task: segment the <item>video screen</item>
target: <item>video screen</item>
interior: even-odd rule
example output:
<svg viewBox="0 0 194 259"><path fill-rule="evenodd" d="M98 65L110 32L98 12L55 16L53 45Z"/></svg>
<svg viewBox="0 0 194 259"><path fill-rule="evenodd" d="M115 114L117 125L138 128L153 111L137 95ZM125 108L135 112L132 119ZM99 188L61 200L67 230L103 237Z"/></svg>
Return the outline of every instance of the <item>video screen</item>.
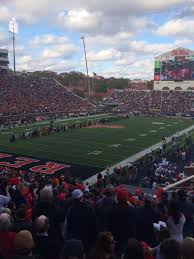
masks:
<svg viewBox="0 0 194 259"><path fill-rule="evenodd" d="M190 80L194 80L194 60L190 58L188 58L184 56L180 56L172 59L171 60L161 61L160 66L160 80L163 81L177 81Z"/></svg>

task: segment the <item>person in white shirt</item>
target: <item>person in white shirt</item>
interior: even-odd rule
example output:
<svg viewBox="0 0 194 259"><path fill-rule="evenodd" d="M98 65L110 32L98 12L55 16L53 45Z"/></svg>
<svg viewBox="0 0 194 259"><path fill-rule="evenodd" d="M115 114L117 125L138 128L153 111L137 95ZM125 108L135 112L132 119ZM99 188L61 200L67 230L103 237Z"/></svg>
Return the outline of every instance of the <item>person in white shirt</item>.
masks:
<svg viewBox="0 0 194 259"><path fill-rule="evenodd" d="M186 221L184 214L180 212L179 204L176 201L172 201L170 204L168 212L169 217L168 217L167 221L167 225L170 233L170 237L180 243L183 241L183 233L182 235L184 225Z"/></svg>

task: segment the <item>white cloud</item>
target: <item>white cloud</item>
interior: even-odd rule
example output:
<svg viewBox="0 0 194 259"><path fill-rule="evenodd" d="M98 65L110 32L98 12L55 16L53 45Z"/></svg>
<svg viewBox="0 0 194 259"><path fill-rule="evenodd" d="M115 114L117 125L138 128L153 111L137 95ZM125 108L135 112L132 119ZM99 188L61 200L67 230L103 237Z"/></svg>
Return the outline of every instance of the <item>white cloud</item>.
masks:
<svg viewBox="0 0 194 259"><path fill-rule="evenodd" d="M0 6L0 21L6 21L7 19L7 21L11 18L11 14L9 9L5 6Z"/></svg>
<svg viewBox="0 0 194 259"><path fill-rule="evenodd" d="M54 45L50 48L45 48L42 53L42 57L45 58L55 58L59 57L63 58L66 57L64 58L69 58L75 53L77 49L75 45L71 44L64 44L66 45L60 44L62 45Z"/></svg>
<svg viewBox="0 0 194 259"><path fill-rule="evenodd" d="M76 31L86 31L97 28L98 25L100 21L101 15L100 13L95 12L93 13L88 11L84 9L73 9L66 12L62 12L58 14L58 21L64 25L66 27Z"/></svg>
<svg viewBox="0 0 194 259"><path fill-rule="evenodd" d="M107 49L97 52L93 52L95 51L88 52L88 56L87 54L88 60L90 62L94 62L92 61L98 62L114 60L120 58L122 54L118 51L114 49Z"/></svg>
<svg viewBox="0 0 194 259"><path fill-rule="evenodd" d="M44 44L42 45L58 44L63 44L69 42L69 39L67 37L63 36L59 36L52 34L45 34L43 35L39 35L35 36L35 37L31 42L32 45L40 45Z"/></svg>
<svg viewBox="0 0 194 259"><path fill-rule="evenodd" d="M190 20L182 18L183 19L179 19L173 20L168 21L161 26L157 29L156 33L161 36L168 36L183 37L187 36L188 37L193 37L194 19Z"/></svg>

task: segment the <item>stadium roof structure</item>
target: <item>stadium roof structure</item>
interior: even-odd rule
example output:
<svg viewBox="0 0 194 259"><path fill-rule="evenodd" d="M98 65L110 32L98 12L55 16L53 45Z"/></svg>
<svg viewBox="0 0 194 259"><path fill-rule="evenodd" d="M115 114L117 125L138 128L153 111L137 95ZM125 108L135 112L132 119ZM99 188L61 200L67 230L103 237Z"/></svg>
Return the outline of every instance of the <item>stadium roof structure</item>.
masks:
<svg viewBox="0 0 194 259"><path fill-rule="evenodd" d="M175 56L189 56L194 55L194 50L186 49L188 48L179 47L177 48L176 48L172 50L162 54L155 57L155 59L165 58L169 58Z"/></svg>

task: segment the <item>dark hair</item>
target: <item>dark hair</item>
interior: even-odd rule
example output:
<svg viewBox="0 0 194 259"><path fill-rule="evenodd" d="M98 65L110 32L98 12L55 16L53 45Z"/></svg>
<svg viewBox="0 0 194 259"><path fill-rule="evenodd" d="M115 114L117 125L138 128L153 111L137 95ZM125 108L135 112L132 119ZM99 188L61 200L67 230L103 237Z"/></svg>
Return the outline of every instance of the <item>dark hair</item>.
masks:
<svg viewBox="0 0 194 259"><path fill-rule="evenodd" d="M169 216L172 216L174 223L177 224L179 223L179 218L180 220L181 214L179 204L179 203L175 201L171 201L171 204L170 202L168 212Z"/></svg>
<svg viewBox="0 0 194 259"><path fill-rule="evenodd" d="M110 246L110 245L114 244L114 240L111 241L112 238L113 240L113 236L111 232L100 232L97 236L96 241L94 246L91 250L89 254L89 258L92 259L97 259L101 258L103 259L107 257L108 254L109 258L114 258L114 251L111 251Z"/></svg>
<svg viewBox="0 0 194 259"><path fill-rule="evenodd" d="M129 239L126 247L124 251L124 259L144 259L144 252L143 248L139 242L135 239Z"/></svg>
<svg viewBox="0 0 194 259"><path fill-rule="evenodd" d="M25 206L21 206L21 207L17 209L15 215L16 213L15 217L18 219L25 219L26 211L26 210Z"/></svg>
<svg viewBox="0 0 194 259"><path fill-rule="evenodd" d="M166 239L170 238L170 233L168 228L161 228L160 231L157 232L158 241L161 242L162 242Z"/></svg>
<svg viewBox="0 0 194 259"><path fill-rule="evenodd" d="M160 249L160 255L163 257L161 258L168 259L180 259L180 245L176 240L172 239L168 239L164 240L161 244Z"/></svg>

